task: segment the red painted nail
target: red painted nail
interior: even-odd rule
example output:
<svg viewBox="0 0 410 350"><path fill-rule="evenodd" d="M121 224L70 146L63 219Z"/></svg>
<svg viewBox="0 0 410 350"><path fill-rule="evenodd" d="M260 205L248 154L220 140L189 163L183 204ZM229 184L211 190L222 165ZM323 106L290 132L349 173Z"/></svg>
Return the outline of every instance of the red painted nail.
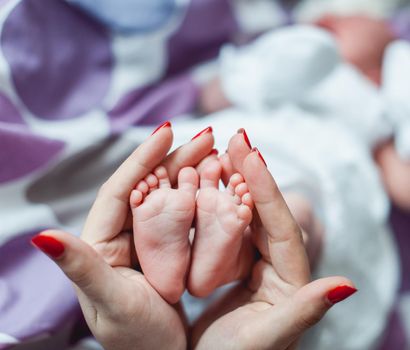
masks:
<svg viewBox="0 0 410 350"><path fill-rule="evenodd" d="M248 145L251 150L252 148L252 147L246 132L245 129L241 128L238 131L238 133L242 134L247 145Z"/></svg>
<svg viewBox="0 0 410 350"><path fill-rule="evenodd" d="M267 167L267 164L263 157L259 151L255 146L253 149L252 147L252 152L256 152L260 159L262 160L266 167Z"/></svg>
<svg viewBox="0 0 410 350"><path fill-rule="evenodd" d="M167 127L171 127L171 123L168 121L165 122L156 128L151 135L151 136L155 134L158 131L163 128Z"/></svg>
<svg viewBox="0 0 410 350"><path fill-rule="evenodd" d="M331 304L335 304L344 300L353 294L357 292L357 289L350 286L344 285L335 288L328 293L327 297L329 301Z"/></svg>
<svg viewBox="0 0 410 350"><path fill-rule="evenodd" d="M62 243L53 237L39 234L32 238L31 242L35 246L42 251L53 258L58 258L63 254L65 249Z"/></svg>
<svg viewBox="0 0 410 350"><path fill-rule="evenodd" d="M212 149L212 150L209 155L218 155L219 151L216 149Z"/></svg>
<svg viewBox="0 0 410 350"><path fill-rule="evenodd" d="M206 128L200 132L191 139L191 141L199 137L204 134L208 133L212 133L213 130L211 126L210 126Z"/></svg>

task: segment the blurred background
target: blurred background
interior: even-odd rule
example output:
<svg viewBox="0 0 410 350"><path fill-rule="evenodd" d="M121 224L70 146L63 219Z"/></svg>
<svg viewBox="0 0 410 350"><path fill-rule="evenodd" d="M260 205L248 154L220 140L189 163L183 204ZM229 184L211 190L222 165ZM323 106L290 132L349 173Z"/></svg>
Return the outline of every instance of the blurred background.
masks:
<svg viewBox="0 0 410 350"><path fill-rule="evenodd" d="M101 349L89 334L70 283L55 265L29 244L30 238L45 228L60 228L78 235L99 187L134 148L162 121L172 120L177 143L187 142L196 130L213 122L218 149L225 150L227 137L244 125L253 142L260 143L263 155L276 152L287 159L285 166L273 155L267 157L269 166L283 188L298 188L314 202L316 212L330 231L314 276L339 273L357 280L362 296L321 323L302 343L302 349L410 349L410 113L410 0L128 0L0 0L0 349ZM189 313L196 314L195 303L188 299ZM337 317L342 317L344 325L334 325Z"/></svg>

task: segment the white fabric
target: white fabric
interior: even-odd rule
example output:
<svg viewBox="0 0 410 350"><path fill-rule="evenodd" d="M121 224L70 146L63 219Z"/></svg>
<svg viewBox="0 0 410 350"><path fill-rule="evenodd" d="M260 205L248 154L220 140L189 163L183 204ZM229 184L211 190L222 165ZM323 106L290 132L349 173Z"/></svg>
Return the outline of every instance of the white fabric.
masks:
<svg viewBox="0 0 410 350"><path fill-rule="evenodd" d="M304 108L310 110L317 115L322 117L340 121L368 145L369 151L377 145L390 137L393 133L393 126L386 114L386 105L380 90L364 76L352 66L348 64L341 63L323 82L310 92L307 93L302 104Z"/></svg>
<svg viewBox="0 0 410 350"><path fill-rule="evenodd" d="M410 90L409 86L410 76L410 44L403 41L397 41L388 48L385 59L383 71L383 85L381 90L354 67L340 59L334 39L324 31L306 26L295 26L290 28L272 31L262 36L253 43L243 48L224 47L220 56L220 73L223 89L228 99L236 106L251 112L273 110L283 104L298 104L301 108L327 119L338 119L368 145L369 151L394 135L396 148L400 156L406 160L410 160Z"/></svg>
<svg viewBox="0 0 410 350"><path fill-rule="evenodd" d="M0 343L3 344L9 344L7 345L15 344L19 343L19 341L13 337L7 334L1 333L0 334Z"/></svg>
<svg viewBox="0 0 410 350"><path fill-rule="evenodd" d="M359 14L385 18L390 18L401 4L408 3L408 0L302 0L297 5L294 11L294 15L297 22L311 22L326 14L355 15Z"/></svg>
<svg viewBox="0 0 410 350"><path fill-rule="evenodd" d="M336 45L330 34L321 29L308 26L296 26L272 31L263 35L250 45L240 48L236 48L231 45L226 46L221 50L220 61L220 75L223 88L228 99L237 106L251 110L261 110L275 106L285 100L297 101L305 91L309 89L330 73L338 65L339 57Z"/></svg>
<svg viewBox="0 0 410 350"><path fill-rule="evenodd" d="M410 43L403 41L396 41L388 47L385 57L383 69L383 86L382 90L387 104L388 115L395 130L395 144L397 151L402 158L410 161Z"/></svg>
<svg viewBox="0 0 410 350"><path fill-rule="evenodd" d="M316 213L325 225L326 237L323 257L317 270L317 277L340 275L352 278L360 292L341 306L336 306L304 341L302 349L329 350L337 344L337 350L364 350L371 349L382 333L397 290L399 277L397 255L391 234L385 225L389 209L388 201L379 178L377 169L368 151L368 146L338 120L324 119L291 106L285 106L270 112L249 114L249 112L237 109L230 109L204 119L174 123L175 145L183 142L191 136L192 132L210 125L214 127L216 146L219 150L224 150L231 135L240 127L245 128L253 145L258 146L282 191L296 191L305 195L314 204Z"/></svg>
<svg viewBox="0 0 410 350"><path fill-rule="evenodd" d="M273 28L285 25L288 20L288 17L280 3L275 1L267 0L255 0L251 1L247 0L232 0L231 3L239 26L242 32L250 34L263 32Z"/></svg>

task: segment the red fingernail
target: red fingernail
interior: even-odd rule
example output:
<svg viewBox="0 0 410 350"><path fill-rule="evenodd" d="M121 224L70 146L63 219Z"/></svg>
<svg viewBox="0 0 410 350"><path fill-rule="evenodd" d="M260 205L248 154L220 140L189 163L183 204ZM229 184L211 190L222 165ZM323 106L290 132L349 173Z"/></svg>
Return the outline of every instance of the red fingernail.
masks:
<svg viewBox="0 0 410 350"><path fill-rule="evenodd" d="M238 131L238 133L242 134L246 143L251 150L252 148L252 147L246 132L245 129L241 128Z"/></svg>
<svg viewBox="0 0 410 350"><path fill-rule="evenodd" d="M218 155L219 151L216 149L212 149L212 150L209 155Z"/></svg>
<svg viewBox="0 0 410 350"><path fill-rule="evenodd" d="M171 123L168 121L165 122L156 128L151 135L151 136L155 134L158 131L163 128L167 127L171 127Z"/></svg>
<svg viewBox="0 0 410 350"><path fill-rule="evenodd" d="M344 300L353 294L357 292L357 289L347 285L343 285L335 288L328 293L327 297L329 301L331 304L335 304Z"/></svg>
<svg viewBox="0 0 410 350"><path fill-rule="evenodd" d="M191 141L199 137L204 134L208 133L212 133L213 130L211 126L210 126L206 128L200 132L191 139Z"/></svg>
<svg viewBox="0 0 410 350"><path fill-rule="evenodd" d="M45 253L53 258L58 258L63 254L65 249L62 243L53 237L39 234L40 235L37 235L31 239L32 244Z"/></svg>
<svg viewBox="0 0 410 350"><path fill-rule="evenodd" d="M266 167L267 167L267 164L263 157L259 151L255 146L253 149L252 147L252 152L256 152L260 159L262 160Z"/></svg>

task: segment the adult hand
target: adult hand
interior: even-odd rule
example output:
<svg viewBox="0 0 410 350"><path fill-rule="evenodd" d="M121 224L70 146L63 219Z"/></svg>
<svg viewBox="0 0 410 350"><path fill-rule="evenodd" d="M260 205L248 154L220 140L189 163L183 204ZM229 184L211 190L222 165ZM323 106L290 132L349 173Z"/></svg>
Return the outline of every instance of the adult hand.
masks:
<svg viewBox="0 0 410 350"><path fill-rule="evenodd" d="M161 163L167 168L171 180L175 182L179 170L186 166L194 166L211 151L213 144L213 137L211 133L206 133L166 156L172 144L173 135L169 124L166 124L138 147L101 188L87 219L81 239L64 232L52 230L46 231L33 238L33 243L52 258L74 284L87 322L96 339L107 349L123 350L138 349L182 349L186 347L186 334L179 306L172 306L165 302L146 280L144 276L133 268L136 261L132 235L132 226L129 210L129 195L135 185Z"/></svg>
<svg viewBox="0 0 410 350"><path fill-rule="evenodd" d="M237 286L208 310L199 320L193 331L193 342L197 349L273 349L277 350L292 349L296 346L299 338L305 330L317 323L334 304L348 297L356 291L351 281L342 277L333 277L317 280L310 283L310 273L300 228L294 220L274 180L257 150L251 152L242 133L232 137L228 150L234 168L243 174L255 204L256 211L254 227L263 238L256 241L263 257L254 265L251 277Z"/></svg>

